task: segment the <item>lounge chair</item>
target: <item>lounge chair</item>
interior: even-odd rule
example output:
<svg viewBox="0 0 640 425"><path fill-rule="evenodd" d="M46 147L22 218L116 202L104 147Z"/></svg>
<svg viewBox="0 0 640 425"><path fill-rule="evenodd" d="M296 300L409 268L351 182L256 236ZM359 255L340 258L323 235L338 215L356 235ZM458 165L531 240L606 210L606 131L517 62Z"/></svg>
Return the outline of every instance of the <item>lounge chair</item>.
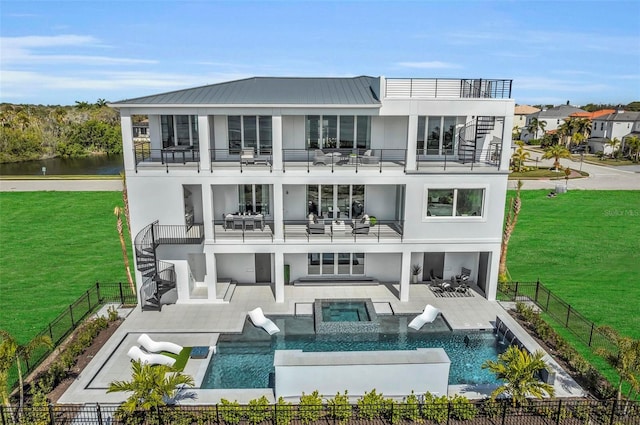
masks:
<svg viewBox="0 0 640 425"><path fill-rule="evenodd" d="M255 149L252 148L248 149L243 149L241 152L241 156L240 156L242 164L254 164L255 162L254 150Z"/></svg>
<svg viewBox="0 0 640 425"><path fill-rule="evenodd" d="M408 326L418 331L424 324L428 323L432 323L440 312L438 309L428 304L425 308L423 312L412 320Z"/></svg>
<svg viewBox="0 0 640 425"><path fill-rule="evenodd" d="M136 360L153 365L159 364L164 365L171 367L174 365L176 360L174 358L161 354L156 354L158 353L151 354L143 352L138 346L134 346L129 349L127 354L131 359Z"/></svg>
<svg viewBox="0 0 640 425"><path fill-rule="evenodd" d="M366 150L364 154L360 157L361 164L379 164L380 158L376 156L373 155L373 150Z"/></svg>
<svg viewBox="0 0 640 425"><path fill-rule="evenodd" d="M261 308L257 306L257 308L248 312L248 314L252 322L255 326L262 327L270 335L272 335L280 331L280 330L271 319L266 318Z"/></svg>
<svg viewBox="0 0 640 425"><path fill-rule="evenodd" d="M326 165L329 163L331 163L333 158L324 153L322 150L318 149L314 151L313 165L320 165L318 164Z"/></svg>
<svg viewBox="0 0 640 425"><path fill-rule="evenodd" d="M158 353L163 351L172 353L177 355L182 351L183 347L177 344L171 342L159 341L155 341L150 338L147 334L143 333L139 337L137 341L139 345L143 347L147 352L154 353Z"/></svg>

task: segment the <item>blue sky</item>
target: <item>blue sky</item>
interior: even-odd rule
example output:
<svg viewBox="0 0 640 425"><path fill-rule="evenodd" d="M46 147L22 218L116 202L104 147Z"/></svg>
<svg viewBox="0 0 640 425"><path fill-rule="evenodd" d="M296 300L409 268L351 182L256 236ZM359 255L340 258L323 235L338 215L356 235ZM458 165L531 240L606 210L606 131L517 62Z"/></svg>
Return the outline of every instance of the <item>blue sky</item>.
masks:
<svg viewBox="0 0 640 425"><path fill-rule="evenodd" d="M640 1L417 1L405 2L357 1L252 2L244 1L64 1L0 0L0 102L72 105L76 101L117 100L253 76L350 76L365 75L394 77L491 78L514 79L513 96L518 104L547 104L626 103L640 99Z"/></svg>

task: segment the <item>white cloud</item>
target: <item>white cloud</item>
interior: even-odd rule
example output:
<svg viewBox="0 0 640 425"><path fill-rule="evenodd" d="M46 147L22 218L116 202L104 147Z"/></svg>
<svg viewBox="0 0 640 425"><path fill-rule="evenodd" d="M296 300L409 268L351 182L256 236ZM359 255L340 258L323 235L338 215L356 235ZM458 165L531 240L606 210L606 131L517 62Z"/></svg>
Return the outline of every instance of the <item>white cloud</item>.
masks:
<svg viewBox="0 0 640 425"><path fill-rule="evenodd" d="M422 69L446 69L461 68L461 66L456 64L439 61L423 61L421 62L401 62L396 64L397 66L405 68Z"/></svg>

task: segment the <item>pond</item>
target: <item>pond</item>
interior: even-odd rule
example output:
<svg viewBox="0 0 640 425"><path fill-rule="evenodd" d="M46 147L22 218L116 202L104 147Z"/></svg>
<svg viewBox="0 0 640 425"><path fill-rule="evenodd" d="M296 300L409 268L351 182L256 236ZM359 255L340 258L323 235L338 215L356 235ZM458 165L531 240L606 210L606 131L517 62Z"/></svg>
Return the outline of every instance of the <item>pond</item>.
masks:
<svg viewBox="0 0 640 425"><path fill-rule="evenodd" d="M0 175L8 176L11 175L42 175L44 166L46 175L119 175L124 169L123 160L123 156L121 155L95 155L79 158L67 159L69 158L53 158L49 159L0 164Z"/></svg>

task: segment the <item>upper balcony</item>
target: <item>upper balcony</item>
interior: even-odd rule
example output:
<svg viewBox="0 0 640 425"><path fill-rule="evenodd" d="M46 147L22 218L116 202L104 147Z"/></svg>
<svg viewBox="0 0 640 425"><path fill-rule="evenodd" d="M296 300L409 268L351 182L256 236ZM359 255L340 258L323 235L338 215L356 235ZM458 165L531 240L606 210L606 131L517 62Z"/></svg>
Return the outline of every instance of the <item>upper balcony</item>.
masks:
<svg viewBox="0 0 640 425"><path fill-rule="evenodd" d="M409 98L416 99L441 98L492 99L506 99L511 97L512 80L500 79L434 79L392 78L385 79L385 86L384 97L391 99L405 99Z"/></svg>

